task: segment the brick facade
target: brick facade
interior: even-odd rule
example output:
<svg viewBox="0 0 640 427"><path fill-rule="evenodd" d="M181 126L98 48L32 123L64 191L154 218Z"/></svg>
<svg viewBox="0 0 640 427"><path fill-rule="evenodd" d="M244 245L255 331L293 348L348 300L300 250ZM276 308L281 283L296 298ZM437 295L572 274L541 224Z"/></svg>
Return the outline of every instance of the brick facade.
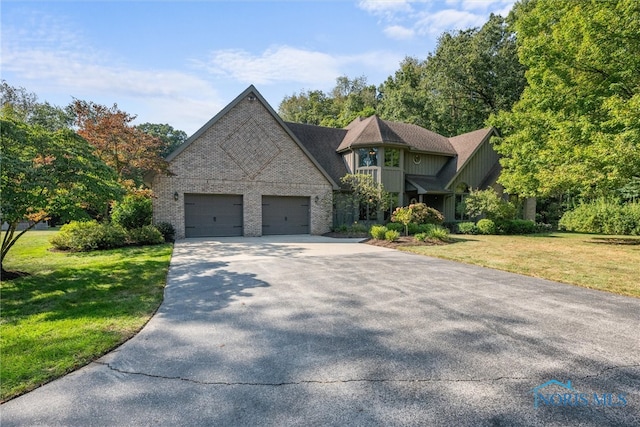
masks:
<svg viewBox="0 0 640 427"><path fill-rule="evenodd" d="M245 236L260 236L262 232L262 195L310 197L310 234L321 234L330 230L332 218L332 196L333 184L327 176L296 142L283 127L282 123L262 97L248 90L187 141L184 146L168 157L172 176L159 175L153 176L152 185L154 193L154 222L170 222L176 228L176 238L185 238L184 209L184 193L215 194L234 194L243 196L243 219ZM173 200L177 192L178 200Z"/></svg>

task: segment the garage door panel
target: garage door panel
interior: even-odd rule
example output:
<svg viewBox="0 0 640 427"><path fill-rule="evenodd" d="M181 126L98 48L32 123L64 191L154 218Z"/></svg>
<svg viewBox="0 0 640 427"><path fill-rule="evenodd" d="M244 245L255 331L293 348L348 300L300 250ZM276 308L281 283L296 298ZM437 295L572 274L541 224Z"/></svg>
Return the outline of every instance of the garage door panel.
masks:
<svg viewBox="0 0 640 427"><path fill-rule="evenodd" d="M243 233L243 216L242 195L237 195L185 194L185 233L186 237L208 237L241 236Z"/></svg>
<svg viewBox="0 0 640 427"><path fill-rule="evenodd" d="M289 234L309 234L310 213L310 197L264 196L263 196L262 205L262 231L264 235Z"/></svg>

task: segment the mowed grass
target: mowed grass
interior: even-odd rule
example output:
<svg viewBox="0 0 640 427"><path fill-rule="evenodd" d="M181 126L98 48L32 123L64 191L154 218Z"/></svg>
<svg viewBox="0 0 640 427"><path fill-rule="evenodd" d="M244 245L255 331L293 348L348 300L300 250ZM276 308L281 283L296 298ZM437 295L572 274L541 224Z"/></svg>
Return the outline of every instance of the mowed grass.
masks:
<svg viewBox="0 0 640 427"><path fill-rule="evenodd" d="M128 339L142 328L161 303L172 249L170 244L142 247L133 247L86 253L51 252L48 240L56 231L28 231L13 247L5 260L5 270L25 272L29 275L1 283L0 302L0 400L6 400L36 387L86 364Z"/></svg>
<svg viewBox="0 0 640 427"><path fill-rule="evenodd" d="M508 236L455 236L455 243L449 245L404 247L400 249L415 253L478 265L526 275L601 290L629 296L640 297L640 238L563 233L553 233L548 235Z"/></svg>

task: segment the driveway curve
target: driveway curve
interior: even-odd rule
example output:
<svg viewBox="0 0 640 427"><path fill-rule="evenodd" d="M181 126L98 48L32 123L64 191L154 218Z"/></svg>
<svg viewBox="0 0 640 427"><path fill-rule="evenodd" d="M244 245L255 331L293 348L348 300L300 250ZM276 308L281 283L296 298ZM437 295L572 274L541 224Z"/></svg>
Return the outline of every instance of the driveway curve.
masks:
<svg viewBox="0 0 640 427"><path fill-rule="evenodd" d="M2 426L200 425L204 426L267 425L535 425L640 426L640 300L518 275L361 244L354 240L306 236L253 238L189 239L176 242L163 303L157 313L138 335L108 355L75 372L0 406Z"/></svg>

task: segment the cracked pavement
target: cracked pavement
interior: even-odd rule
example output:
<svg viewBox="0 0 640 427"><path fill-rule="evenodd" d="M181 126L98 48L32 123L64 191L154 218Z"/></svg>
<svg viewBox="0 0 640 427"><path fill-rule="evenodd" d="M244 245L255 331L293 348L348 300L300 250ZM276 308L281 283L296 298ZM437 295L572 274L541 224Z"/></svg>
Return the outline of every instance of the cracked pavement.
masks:
<svg viewBox="0 0 640 427"><path fill-rule="evenodd" d="M90 365L0 406L1 426L206 425L454 425L547 425L623 426L640 425L640 300L463 264L414 255L344 240L310 236L276 236L267 238L186 239L176 243L163 304L156 315L136 337ZM626 396L627 405L549 406L534 408L532 389L552 379L571 382L576 393L612 394L614 404L619 393ZM566 391L554 385L544 391L564 395Z"/></svg>

